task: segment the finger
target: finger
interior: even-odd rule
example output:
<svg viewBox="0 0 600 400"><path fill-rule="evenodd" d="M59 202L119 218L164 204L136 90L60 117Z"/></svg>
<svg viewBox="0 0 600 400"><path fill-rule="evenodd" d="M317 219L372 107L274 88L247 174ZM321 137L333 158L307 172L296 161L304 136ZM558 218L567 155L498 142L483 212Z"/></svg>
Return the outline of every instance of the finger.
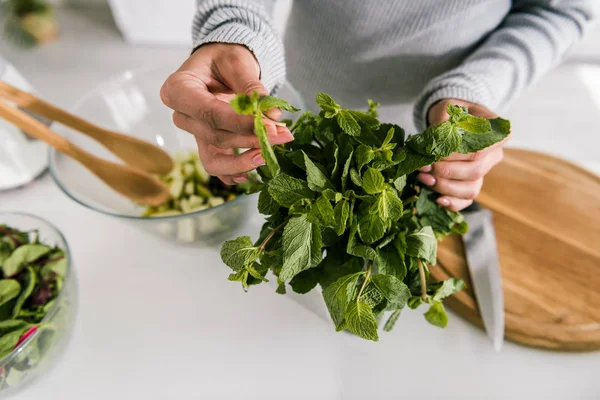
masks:
<svg viewBox="0 0 600 400"><path fill-rule="evenodd" d="M177 72L169 77L161 89L161 98L163 102L167 107L191 117L194 119L201 120L213 129L219 129L239 133L254 133L254 124L253 117L249 115L238 115L229 104L220 100L211 93L205 83L197 77L191 74L183 72Z"/></svg>
<svg viewBox="0 0 600 400"><path fill-rule="evenodd" d="M474 181L484 177L492 168L502 160L503 156L503 152L502 148L498 148L497 150L489 153L482 159L475 161L441 161L432 165L430 168L422 170L422 172L428 172L436 178L444 178L456 180Z"/></svg>
<svg viewBox="0 0 600 400"><path fill-rule="evenodd" d="M199 155L207 172L211 175L216 176L229 176L238 175L252 170L260 166L266 164L258 149L254 149L248 150L238 155L226 154L213 146L199 141L198 146Z"/></svg>
<svg viewBox="0 0 600 400"><path fill-rule="evenodd" d="M248 182L248 174L237 174L239 175L227 176L219 176L218 178L223 182L228 185L234 185L236 184Z"/></svg>
<svg viewBox="0 0 600 400"><path fill-rule="evenodd" d="M435 178L432 174L420 173L417 177L417 179L437 192L441 194L459 198L473 200L478 196L483 183L483 179L479 179L475 181L466 181L454 180L443 178Z"/></svg>
<svg viewBox="0 0 600 400"><path fill-rule="evenodd" d="M216 65L218 74L228 87L232 89L234 93L243 93L251 96L254 91L261 97L269 95L269 93L260 80L260 69L256 60L251 53L237 53L224 60L219 60ZM280 120L282 113L279 109L275 108L264 113L273 120Z"/></svg>
<svg viewBox="0 0 600 400"><path fill-rule="evenodd" d="M457 212L462 210L469 206L473 203L473 200L468 199L464 199L448 196L441 196L435 201L439 204L446 207L451 210Z"/></svg>
<svg viewBox="0 0 600 400"><path fill-rule="evenodd" d="M239 134L223 130L215 129L208 126L202 121L194 119L184 114L178 112L174 112L173 117L174 124L179 128L193 134L196 138L221 149L238 148L259 148L259 142L258 137L254 134ZM294 138L287 128L281 127L277 127L271 124L267 124L267 131L268 138L271 145L276 145L291 142Z"/></svg>

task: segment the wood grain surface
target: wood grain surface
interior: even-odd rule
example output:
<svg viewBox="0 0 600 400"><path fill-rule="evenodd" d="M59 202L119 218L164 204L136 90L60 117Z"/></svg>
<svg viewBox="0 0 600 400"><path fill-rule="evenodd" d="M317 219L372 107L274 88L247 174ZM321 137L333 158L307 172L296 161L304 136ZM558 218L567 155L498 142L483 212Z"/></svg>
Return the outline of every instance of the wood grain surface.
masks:
<svg viewBox="0 0 600 400"><path fill-rule="evenodd" d="M530 346L563 351L585 351L600 350L600 177L564 160L547 155L524 150L506 149L504 160L487 175L478 202L493 212L503 283L506 317L505 338ZM453 276L463 278L471 286L461 237L453 234L440 243L438 254L438 266L431 268L432 278L443 279ZM472 290L468 289L446 300L447 306L481 328L482 324Z"/></svg>

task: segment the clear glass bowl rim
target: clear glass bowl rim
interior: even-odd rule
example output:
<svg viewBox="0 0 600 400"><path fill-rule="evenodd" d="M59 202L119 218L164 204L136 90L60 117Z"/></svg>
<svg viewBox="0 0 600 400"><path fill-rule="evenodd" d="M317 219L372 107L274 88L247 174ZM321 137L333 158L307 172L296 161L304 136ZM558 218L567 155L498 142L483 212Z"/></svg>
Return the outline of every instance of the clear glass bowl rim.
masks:
<svg viewBox="0 0 600 400"><path fill-rule="evenodd" d="M188 213L176 215L152 217L147 217L123 214L107 211L93 206L80 199L66 188L60 180L55 169L55 158L57 151L51 147L49 149L49 171L54 181L64 194L77 203L87 208L102 214L124 219L146 221L177 220L183 217L190 217L212 212L220 207L229 206L247 199L250 195L241 194L237 195L235 199L227 201L220 205ZM162 70L166 68L166 64L160 64L149 67L144 67L128 69L108 77L101 82L75 102L73 106L68 109L76 115L79 107L90 98L97 95L109 85L122 81L130 80L145 73ZM298 91L287 81L282 85L288 88L301 103L296 106L302 110L306 109L304 103Z"/></svg>
<svg viewBox="0 0 600 400"><path fill-rule="evenodd" d="M46 224L63 242L65 246L64 250L67 256L67 271L65 277L65 283L74 277L73 266L71 252L67 241L62 233L54 224L43 218L29 213L12 211L0 211L0 223L4 223L2 220L3 216L7 215L28 217ZM4 365L19 354L24 348L38 336L40 330L36 330L36 331L14 349L13 349L11 353L0 359L0 366ZM41 324L47 323L53 319L56 313L59 308L60 302L65 295L65 290L61 290L55 299L52 307L44 317L40 323ZM63 284L63 289L66 287Z"/></svg>

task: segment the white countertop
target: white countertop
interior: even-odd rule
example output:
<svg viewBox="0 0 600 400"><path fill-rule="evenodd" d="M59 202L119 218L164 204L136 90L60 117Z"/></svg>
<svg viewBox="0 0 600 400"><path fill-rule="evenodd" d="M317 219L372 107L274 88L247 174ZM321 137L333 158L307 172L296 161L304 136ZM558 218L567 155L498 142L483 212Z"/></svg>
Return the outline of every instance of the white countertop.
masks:
<svg viewBox="0 0 600 400"><path fill-rule="evenodd" d="M453 314L445 331L428 325L421 315L425 310L405 310L393 333L382 333L380 343L366 342L349 335L335 332L330 322L308 304L311 300L322 301L312 296L283 297L274 293L273 286L253 287L247 294L236 284L227 281L228 270L220 261L219 248L194 248L173 246L126 223L92 212L70 201L47 176L21 190L0 193L0 209L28 212L46 217L63 231L72 249L79 286L79 308L73 337L62 358L50 372L13 397L18 400L175 399L322 400L387 399L600 399L600 353L569 354L540 351L506 342L501 353L495 354L484 333ZM129 47L122 42L105 14L94 15L69 12L61 14L65 36L61 41L31 53L19 52L0 43L0 52L18 67L40 92L58 104L68 106L100 80L128 67L143 65L158 59L182 60L188 51ZM563 66L537 85L507 113L517 130L512 144L557 153L595 168L600 161L600 133L596 127L600 117L600 99L596 105L583 84L572 76L571 66ZM256 215L244 230L255 237L261 218ZM558 100L551 95L567 84L570 90ZM571 114L567 119L553 111L559 107ZM552 136L559 140L552 145L547 138ZM558 129L568 132L557 136Z"/></svg>

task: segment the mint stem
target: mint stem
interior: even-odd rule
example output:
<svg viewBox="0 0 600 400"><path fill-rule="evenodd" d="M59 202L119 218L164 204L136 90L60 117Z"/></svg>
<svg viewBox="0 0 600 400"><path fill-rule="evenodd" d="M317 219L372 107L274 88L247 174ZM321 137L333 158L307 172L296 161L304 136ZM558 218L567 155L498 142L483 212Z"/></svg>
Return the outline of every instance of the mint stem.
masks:
<svg viewBox="0 0 600 400"><path fill-rule="evenodd" d="M418 259L418 266L421 285L421 297L423 301L423 302L427 302L426 283L425 273L424 268L420 259Z"/></svg>
<svg viewBox="0 0 600 400"><path fill-rule="evenodd" d="M366 275L364 280L362 284L357 297L357 302L360 297L369 280L370 280L372 268L372 262L369 262L367 266Z"/></svg>
<svg viewBox="0 0 600 400"><path fill-rule="evenodd" d="M279 225L270 232L260 245L259 248L259 252L263 251L265 247L275 234L276 233L283 228L290 218L288 217Z"/></svg>

